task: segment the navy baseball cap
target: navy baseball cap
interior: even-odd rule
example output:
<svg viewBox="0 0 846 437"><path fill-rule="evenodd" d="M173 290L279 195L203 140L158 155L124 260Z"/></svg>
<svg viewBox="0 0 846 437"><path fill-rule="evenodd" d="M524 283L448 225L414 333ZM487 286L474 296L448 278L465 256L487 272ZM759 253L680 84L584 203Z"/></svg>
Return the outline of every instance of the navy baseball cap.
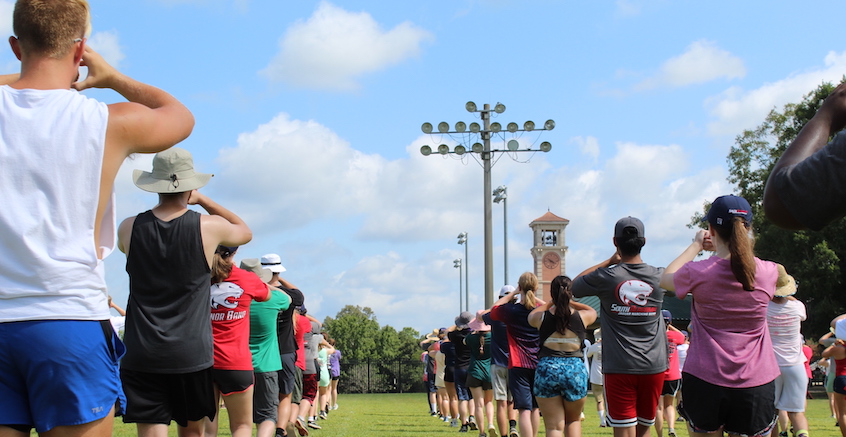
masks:
<svg viewBox="0 0 846 437"><path fill-rule="evenodd" d="M666 323L668 323L668 324L672 322L672 315L670 311L668 310L662 310L662 316Z"/></svg>
<svg viewBox="0 0 846 437"><path fill-rule="evenodd" d="M711 224L717 226L728 226L734 217L741 217L745 220L747 225L751 225L753 216L751 207L747 200L741 197L733 195L725 195L715 199L710 208L706 217L707 221Z"/></svg>

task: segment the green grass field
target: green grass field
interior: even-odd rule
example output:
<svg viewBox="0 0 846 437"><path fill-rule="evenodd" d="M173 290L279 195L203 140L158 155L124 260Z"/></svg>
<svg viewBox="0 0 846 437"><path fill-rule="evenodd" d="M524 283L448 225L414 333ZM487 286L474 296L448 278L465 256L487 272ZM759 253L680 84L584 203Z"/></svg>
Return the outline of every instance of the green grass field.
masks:
<svg viewBox="0 0 846 437"><path fill-rule="evenodd" d="M339 399L339 409L331 412L328 419L320 422L322 430L311 430L310 436L352 437L365 435L370 437L435 436L475 436L477 432L464 434L427 414L428 406L424 394L420 393L410 394L367 394L341 395ZM808 400L807 414L810 422L810 433L812 437L840 437L839 428L834 426L835 421L830 416L826 399ZM586 419L583 423L582 434L587 437L612 436L611 428L601 428L595 411L593 398L589 394L586 410ZM131 437L136 435L135 426L124 424L117 418L114 433L115 437ZM221 410L220 436L229 436L228 421L225 410ZM688 437L687 429L679 422L676 431L678 437ZM171 436L176 436L175 425L171 425ZM542 423L540 435L545 434Z"/></svg>

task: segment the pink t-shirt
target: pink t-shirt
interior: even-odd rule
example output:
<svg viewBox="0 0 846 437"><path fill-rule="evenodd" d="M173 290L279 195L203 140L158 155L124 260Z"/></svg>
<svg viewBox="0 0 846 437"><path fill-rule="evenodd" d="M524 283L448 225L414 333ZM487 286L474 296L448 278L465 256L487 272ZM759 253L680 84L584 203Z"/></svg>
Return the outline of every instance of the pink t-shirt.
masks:
<svg viewBox="0 0 846 437"><path fill-rule="evenodd" d="M249 310L252 300L264 301L268 299L270 291L267 285L255 274L234 266L226 281L211 285L211 316L214 345L214 368L224 370L253 370L252 357L249 347L250 321Z"/></svg>
<svg viewBox="0 0 846 437"><path fill-rule="evenodd" d="M674 274L674 283L678 299L684 299L688 293L693 295L690 345L684 371L709 383L725 387L746 388L762 385L773 381L780 373L774 354L766 319L768 304L774 294L778 274L776 264L755 258L756 270L754 291L745 291L732 273L729 260L714 256L705 260L687 263Z"/></svg>

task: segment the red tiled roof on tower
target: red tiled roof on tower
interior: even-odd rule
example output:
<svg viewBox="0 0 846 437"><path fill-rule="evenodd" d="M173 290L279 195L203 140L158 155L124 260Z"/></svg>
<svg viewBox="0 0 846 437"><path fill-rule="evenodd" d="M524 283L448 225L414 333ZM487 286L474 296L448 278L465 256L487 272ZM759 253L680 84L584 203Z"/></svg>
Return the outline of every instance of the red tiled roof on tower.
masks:
<svg viewBox="0 0 846 437"><path fill-rule="evenodd" d="M543 222L552 222L569 223L569 220L558 216L549 211L542 216L532 221L532 223Z"/></svg>

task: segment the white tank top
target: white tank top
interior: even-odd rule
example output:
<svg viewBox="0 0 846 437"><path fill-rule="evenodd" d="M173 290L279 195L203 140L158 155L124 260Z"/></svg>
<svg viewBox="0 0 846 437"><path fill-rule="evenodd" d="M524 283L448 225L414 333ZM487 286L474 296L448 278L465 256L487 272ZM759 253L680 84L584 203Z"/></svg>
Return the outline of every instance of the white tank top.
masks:
<svg viewBox="0 0 846 437"><path fill-rule="evenodd" d="M85 320L104 320L109 318L104 270L95 245L94 233L109 107L102 103L70 90L17 90L4 85L0 89L0 322L58 319ZM115 241L114 192L102 222L100 240L104 257L114 249Z"/></svg>

